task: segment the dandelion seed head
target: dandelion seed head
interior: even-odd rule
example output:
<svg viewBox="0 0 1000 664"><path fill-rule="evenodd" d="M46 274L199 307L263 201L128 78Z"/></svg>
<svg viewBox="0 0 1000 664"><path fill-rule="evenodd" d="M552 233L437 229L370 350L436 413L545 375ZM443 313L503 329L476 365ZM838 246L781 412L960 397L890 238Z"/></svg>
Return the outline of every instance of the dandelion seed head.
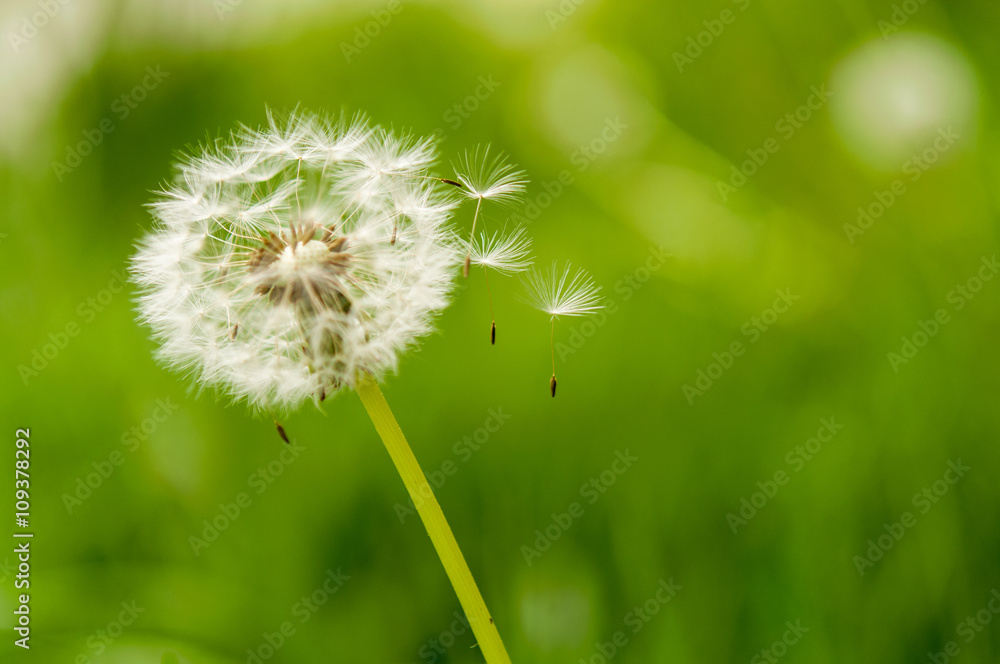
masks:
<svg viewBox="0 0 1000 664"><path fill-rule="evenodd" d="M491 155L489 146L468 152L454 165L457 181L463 185L463 192L467 197L478 200L489 200L502 204L513 203L524 192L527 181L525 173L506 161L503 154Z"/></svg>
<svg viewBox="0 0 1000 664"><path fill-rule="evenodd" d="M130 269L139 288L138 311L160 345L158 356L167 366L191 373L200 384L216 388L259 409L288 409L352 385L359 371L381 376L398 368L399 355L431 331L433 317L448 304L459 253L447 223L455 205L435 189L436 180L425 175L435 158L432 143L371 126L363 117L335 120L299 112L285 118L270 115L264 129L239 128L229 140L218 141L181 160L177 177L150 206L156 229L143 239Z"/></svg>
<svg viewBox="0 0 1000 664"><path fill-rule="evenodd" d="M595 285L591 276L585 270L577 269L575 273L568 262L561 271L554 262L547 271L533 270L526 275L524 282L527 301L533 306L555 318L562 316L581 316L597 312L603 307L599 295L600 287Z"/></svg>
<svg viewBox="0 0 1000 664"><path fill-rule="evenodd" d="M508 275L524 272L532 266L531 251L531 241L523 228L519 227L513 232L509 234L497 232L489 236L485 233L481 233L472 244L469 250L472 264L483 267L492 269L502 274Z"/></svg>

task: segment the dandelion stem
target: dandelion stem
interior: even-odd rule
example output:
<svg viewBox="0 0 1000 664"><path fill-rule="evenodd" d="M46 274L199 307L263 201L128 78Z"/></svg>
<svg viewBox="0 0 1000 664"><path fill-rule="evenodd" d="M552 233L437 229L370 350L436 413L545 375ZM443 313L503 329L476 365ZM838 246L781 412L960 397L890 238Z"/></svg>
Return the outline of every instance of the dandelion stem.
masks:
<svg viewBox="0 0 1000 664"><path fill-rule="evenodd" d="M465 612L487 664L510 664L510 660L479 590L432 490L374 378L365 372L358 375L356 390L385 446L413 501Z"/></svg>
<svg viewBox="0 0 1000 664"><path fill-rule="evenodd" d="M554 348L554 332L555 316L551 316L551 327L550 346L552 361L552 375L550 381L550 389L552 397L555 397L557 381L556 378L556 370Z"/></svg>
<svg viewBox="0 0 1000 664"><path fill-rule="evenodd" d="M491 344L495 344L495 336L496 332L495 317L488 277L488 269L485 265L483 266L484 272L484 278L486 285L491 316Z"/></svg>
<svg viewBox="0 0 1000 664"><path fill-rule="evenodd" d="M470 234L470 248L475 237L475 230L479 215L482 201L482 197L478 198L473 220L472 227ZM468 277L471 260L471 249L465 259L465 263L463 269L463 277L466 278Z"/></svg>
<svg viewBox="0 0 1000 664"><path fill-rule="evenodd" d="M551 318L551 327L550 346L552 361L552 373L553 379L555 376L555 367L554 344L554 328L555 318L553 315Z"/></svg>

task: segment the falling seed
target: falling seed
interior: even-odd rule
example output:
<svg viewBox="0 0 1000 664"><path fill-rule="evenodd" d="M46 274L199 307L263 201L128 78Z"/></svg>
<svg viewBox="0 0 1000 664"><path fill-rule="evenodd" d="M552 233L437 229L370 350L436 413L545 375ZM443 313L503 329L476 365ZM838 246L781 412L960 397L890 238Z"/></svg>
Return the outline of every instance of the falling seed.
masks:
<svg viewBox="0 0 1000 664"><path fill-rule="evenodd" d="M556 394L557 381L555 376L553 375L550 380L550 389L552 397L554 398Z"/></svg>
<svg viewBox="0 0 1000 664"><path fill-rule="evenodd" d="M454 180L443 178L439 179L443 183L455 186L459 188L464 188L464 187L461 183Z"/></svg>
<svg viewBox="0 0 1000 664"><path fill-rule="evenodd" d="M491 325L491 345L495 345L496 335L496 325L494 320Z"/></svg>
<svg viewBox="0 0 1000 664"><path fill-rule="evenodd" d="M282 425L276 420L274 422L277 431L279 435L286 444L291 442L290 441Z"/></svg>

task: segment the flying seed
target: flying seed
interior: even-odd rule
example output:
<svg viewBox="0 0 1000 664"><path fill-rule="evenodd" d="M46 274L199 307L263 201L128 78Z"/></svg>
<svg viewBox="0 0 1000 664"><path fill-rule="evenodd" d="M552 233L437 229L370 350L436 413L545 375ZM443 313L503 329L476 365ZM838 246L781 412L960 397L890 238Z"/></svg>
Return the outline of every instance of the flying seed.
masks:
<svg viewBox="0 0 1000 664"><path fill-rule="evenodd" d="M276 420L274 422L277 431L279 435L286 444L291 442L290 441L282 425Z"/></svg>
<svg viewBox="0 0 1000 664"><path fill-rule="evenodd" d="M455 186L464 189L465 187L461 183L450 179L442 178L439 180L443 183Z"/></svg>
<svg viewBox="0 0 1000 664"><path fill-rule="evenodd" d="M553 375L550 380L550 389L552 397L554 398L556 394L557 381L555 376Z"/></svg>
<svg viewBox="0 0 1000 664"><path fill-rule="evenodd" d="M496 335L496 327L495 320L491 325L491 345L495 345Z"/></svg>

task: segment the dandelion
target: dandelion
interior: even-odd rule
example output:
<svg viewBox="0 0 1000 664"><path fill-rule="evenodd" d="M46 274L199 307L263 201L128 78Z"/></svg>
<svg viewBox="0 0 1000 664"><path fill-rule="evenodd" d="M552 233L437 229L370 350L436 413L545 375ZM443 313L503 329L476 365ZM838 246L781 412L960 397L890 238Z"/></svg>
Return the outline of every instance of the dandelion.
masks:
<svg viewBox="0 0 1000 664"><path fill-rule="evenodd" d="M472 264L483 267L491 315L491 344L495 344L496 336L496 324L487 270L492 269L503 275L511 275L525 271L531 266L530 252L531 242L523 228L519 228L510 234L494 233L491 237L482 232L469 249Z"/></svg>
<svg viewBox="0 0 1000 664"><path fill-rule="evenodd" d="M139 287L138 312L159 343L158 358L168 366L190 374L200 386L213 387L262 411L289 410L312 398L316 403L346 387L357 391L410 494L460 600L487 663L510 663L507 653L448 524L376 381L397 368L399 356L432 330L433 317L448 304L460 255L449 222L455 203L438 191L440 180L427 174L436 159L432 142L394 134L358 118L335 120L298 112L283 120L271 116L265 129L247 128L182 160L177 176L150 207L156 227L141 243L130 267ZM463 189L480 200L510 197L522 186L509 170L500 169L485 180L463 173ZM479 256L499 271L520 268L522 235L501 252L503 243ZM287 442L286 430L275 420L278 433Z"/></svg>
<svg viewBox="0 0 1000 664"><path fill-rule="evenodd" d="M474 242L476 226L483 201L487 200L502 204L508 204L516 200L524 191L527 181L524 173L507 162L502 154L491 157L488 146L467 154L455 165L457 184L462 190L465 196L476 201L476 206L469 238L470 245ZM471 261L471 253L467 253L463 269L463 276L467 278Z"/></svg>
<svg viewBox="0 0 1000 664"><path fill-rule="evenodd" d="M200 384L216 387L259 408L293 408L309 397L318 398L354 384L359 373L380 376L396 368L399 354L431 330L433 316L446 306L452 285L450 274L457 262L447 225L452 206L422 176L427 166L429 145L395 138L382 131L366 131L359 120L344 124L296 114L284 125L242 134L182 163L179 179L151 206L159 228L144 240L134 261L134 275L142 290L138 310L162 344L158 357L170 366L193 373Z"/></svg>
<svg viewBox="0 0 1000 664"><path fill-rule="evenodd" d="M551 321L550 347L552 359L552 375L550 381L551 396L555 396L557 383L554 348L554 327L556 318L563 316L581 316L597 312L602 308L598 294L600 288L594 284L592 278L582 269L573 272L569 264L560 272L554 262L546 273L531 271L524 281L528 302L536 308L550 315Z"/></svg>

